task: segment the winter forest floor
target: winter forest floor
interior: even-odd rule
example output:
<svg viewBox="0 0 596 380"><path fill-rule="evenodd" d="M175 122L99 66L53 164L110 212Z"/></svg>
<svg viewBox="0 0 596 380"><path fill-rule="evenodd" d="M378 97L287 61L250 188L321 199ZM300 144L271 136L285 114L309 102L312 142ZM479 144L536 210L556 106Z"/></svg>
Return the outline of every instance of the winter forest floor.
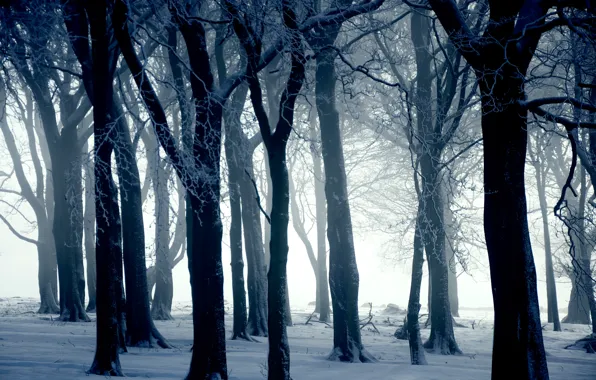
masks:
<svg viewBox="0 0 596 380"><path fill-rule="evenodd" d="M380 360L375 364L348 364L325 361L332 344L332 328L318 322L305 323L310 315L310 308L293 309L294 326L288 328L291 351L291 369L294 380L307 379L397 379L401 380L422 379L442 379L475 380L490 379L492 335L492 312L488 310L462 310L462 318L455 319L465 327L456 328L456 337L464 356L446 356L427 354L428 366L410 366L409 361L408 341L394 339L393 333L404 317L400 314L383 314L383 307L373 308L373 321L379 333L369 324L362 329L363 341L368 350ZM0 379L87 379L85 372L92 362L95 345L95 323L68 323L56 322L49 316L36 315L37 300L21 298L0 298ZM192 322L189 304L177 304L172 311L176 320L156 323L161 332L176 348L168 350L131 348L128 353L120 356L123 370L127 376L156 379L182 379L186 374L190 362L192 333ZM582 351L566 350L563 347L590 333L588 326L563 324L564 332L552 332L552 325L546 326L544 337L550 374L553 380L595 379L596 367L596 356ZM261 343L227 340L228 367L231 379L266 379L267 340L260 337ZM226 315L227 335L231 334L231 314ZM362 318L368 316L368 308L361 308ZM422 329L422 338L428 337L430 329ZM93 321L96 315L90 314Z"/></svg>

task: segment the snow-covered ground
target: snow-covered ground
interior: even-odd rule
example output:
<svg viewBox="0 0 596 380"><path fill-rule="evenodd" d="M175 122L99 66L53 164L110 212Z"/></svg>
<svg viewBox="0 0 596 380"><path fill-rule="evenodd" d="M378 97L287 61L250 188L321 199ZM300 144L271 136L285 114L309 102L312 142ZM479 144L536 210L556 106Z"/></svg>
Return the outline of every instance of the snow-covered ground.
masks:
<svg viewBox="0 0 596 380"><path fill-rule="evenodd" d="M293 309L294 326L288 329L291 351L291 370L293 379L360 379L396 379L403 380L440 379L477 380L490 379L492 335L492 312L488 310L462 310L462 317L456 321L467 327L456 327L456 338L464 354L460 356L446 356L427 354L428 366L410 366L408 343L394 338L393 334L404 315L383 313L384 307L372 308L373 321L379 332L370 326L364 327L362 331L364 345L380 362L373 364L348 364L325 361L332 344L332 328L318 322L305 323L313 306ZM86 372L93 359L95 343L95 323L70 323L56 322L53 317L36 315L37 299L5 298L0 300L0 379L87 379ZM176 348L168 350L131 348L128 353L120 356L123 370L127 376L156 379L183 379L189 366L192 335L192 323L189 304L179 304L174 307L175 320L156 323L161 332ZM545 326L544 338L551 380L596 380L596 356L582 351L565 350L564 346L590 333L588 326L574 325L563 325L565 331L557 333L552 331L552 326ZM261 343L227 341L228 368L232 379L265 379L267 343L264 338ZM231 326L231 314L226 319L229 337ZM423 340L428 336L430 329L422 329ZM369 312L365 306L361 311L363 319Z"/></svg>

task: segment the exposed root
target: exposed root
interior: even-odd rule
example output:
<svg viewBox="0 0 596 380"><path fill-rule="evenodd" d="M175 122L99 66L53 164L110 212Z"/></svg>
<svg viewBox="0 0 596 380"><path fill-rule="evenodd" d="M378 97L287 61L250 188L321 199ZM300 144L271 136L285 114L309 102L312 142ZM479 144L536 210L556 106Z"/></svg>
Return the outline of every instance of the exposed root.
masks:
<svg viewBox="0 0 596 380"><path fill-rule="evenodd" d="M260 343L262 343L251 336L245 331L241 333L234 333L231 338L231 340L244 340L249 342Z"/></svg>
<svg viewBox="0 0 596 380"><path fill-rule="evenodd" d="M454 338L449 338L437 335L436 333L433 337L432 333L431 336L423 345L426 350L431 353L436 353L444 355L462 355L463 353L459 348Z"/></svg>
<svg viewBox="0 0 596 380"><path fill-rule="evenodd" d="M60 309L58 305L52 302L52 303L43 302L37 312L39 314L58 314L60 313Z"/></svg>
<svg viewBox="0 0 596 380"><path fill-rule="evenodd" d="M123 377L124 375L121 369L120 362L113 363L115 362L104 363L100 364L98 360L94 360L92 364L90 369L85 373L92 374L107 377Z"/></svg>
<svg viewBox="0 0 596 380"><path fill-rule="evenodd" d="M92 320L88 316L83 308L75 305L74 310L66 309L60 314L59 320L63 322L89 322Z"/></svg>
<svg viewBox="0 0 596 380"><path fill-rule="evenodd" d="M328 355L327 360L351 363L374 363L379 361L364 348L358 349L353 346L344 353L340 347L334 347L330 354Z"/></svg>
<svg viewBox="0 0 596 380"><path fill-rule="evenodd" d="M172 345L165 339L157 329L155 326L152 326L151 333L153 339L155 339L155 343L160 347L164 349L171 349Z"/></svg>
<svg viewBox="0 0 596 380"><path fill-rule="evenodd" d="M588 353L592 353L592 354L596 353L596 334L591 334L579 340L572 344L565 347L565 349L578 350L584 350Z"/></svg>

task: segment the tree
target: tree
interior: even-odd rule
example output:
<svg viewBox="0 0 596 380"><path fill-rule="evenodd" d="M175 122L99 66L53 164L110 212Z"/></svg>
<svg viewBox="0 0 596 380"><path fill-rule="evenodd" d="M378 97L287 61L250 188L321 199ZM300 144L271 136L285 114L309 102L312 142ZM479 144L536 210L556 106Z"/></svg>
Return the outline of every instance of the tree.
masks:
<svg viewBox="0 0 596 380"><path fill-rule="evenodd" d="M69 92L74 78L67 72L63 77L48 68L56 66L54 59L68 61L69 52L61 46L54 50L49 38L59 32L55 27L57 16L52 4L44 2L26 3L13 3L4 5L2 18L7 21L6 39L15 43L15 49L7 49L7 57L29 88L38 107L48 148L52 169L52 187L54 202L53 231L59 272L60 306L60 319L66 321L89 321L84 306L85 284L82 246L83 222L82 180L81 171L81 153L84 143L91 132L80 132L77 128L90 107L90 103L84 96L83 91ZM56 85L59 101L60 115L70 115L61 119L62 128L60 130L52 98L51 81Z"/></svg>
<svg viewBox="0 0 596 380"><path fill-rule="evenodd" d="M230 4L229 8L234 18L234 29L246 52L248 63L247 77L252 105L259 124L260 130L267 152L271 178L272 207L269 221L271 225L270 258L268 277L268 330L269 336L268 379L290 379L290 355L287 337L285 313L286 315L287 279L286 269L288 250L289 201L290 195L286 150L293 124L295 103L305 79L305 64L304 49L294 7L289 0L282 0L282 15L287 41L286 45L291 55L291 69L288 80L280 101L278 122L273 132L263 102L262 89L257 75L262 49L262 35L257 34L263 27L258 25L254 25L255 21L241 17L238 10Z"/></svg>
<svg viewBox="0 0 596 380"><path fill-rule="evenodd" d="M104 2L96 2L88 6L90 33L92 44L93 65L94 129L95 142L94 153L96 192L95 198L97 231L96 249L97 261L97 343L95 357L88 373L111 376L123 376L119 360L120 336L119 310L120 288L117 283L123 281L120 275L121 261L120 222L116 190L111 173L111 156L116 138L110 125L109 110L113 100L112 91L113 71L110 71L110 57L108 23L108 8Z"/></svg>
<svg viewBox="0 0 596 380"><path fill-rule="evenodd" d="M57 292L56 259L55 246L46 204L46 197L44 193L44 178L40 159L38 155L34 127L34 118L33 101L29 92L25 92L27 102L24 108L16 92L14 98L20 108L28 139L30 153L36 176L36 186L34 192L26 176L14 136L8 124L6 106L8 95L6 90L7 86L4 79L0 76L0 127L13 164L14 171L21 191L16 193L22 195L33 210L36 217L38 235L36 240L30 239L20 234L4 216L0 215L0 218L16 236L25 241L35 244L38 255L38 279L40 299L40 307L37 313L50 314L60 313L60 309L58 305ZM8 189L0 189L1 193L12 193L15 191Z"/></svg>
<svg viewBox="0 0 596 380"><path fill-rule="evenodd" d="M484 227L490 267L495 315L492 378L499 379L511 376L528 379L549 379L543 342L536 288L536 274L529 236L524 178L527 138L527 112L530 107L524 106L525 96L524 78L542 33L557 26L567 24L564 17L547 21L548 9L559 4L529 0L513 4L489 1L490 18L481 36L473 32L466 23L462 12L453 0L429 0L430 5L452 41L476 73L481 94L484 153L484 182L485 192L484 215ZM586 3L580 1L576 3L580 7L586 7Z"/></svg>
<svg viewBox="0 0 596 380"><path fill-rule="evenodd" d="M336 74L334 61L338 53L333 47L343 21L349 18L378 8L384 1L372 1L366 3L365 8L354 14L348 14L352 1L341 1L329 7L340 14L339 10L347 11L345 15L330 22L320 23L307 36L307 41L316 54L316 83L315 88L316 104L319 118L325 179L325 192L327 203L327 235L329 243L329 279L333 309L334 343L329 359L350 362L371 362L375 360L362 346L358 314L358 300L359 278L355 254L347 189L347 182L343 152L339 118L335 103ZM312 13L320 13L320 2L314 2L315 6L308 10Z"/></svg>
<svg viewBox="0 0 596 380"><path fill-rule="evenodd" d="M549 165L545 165L545 157L539 157L544 153L549 152L544 145L548 144L545 137L537 131L533 143L528 144L529 155L534 168L541 213L543 229L545 254L547 291L547 304L548 322L554 324L554 331L562 331L559 318L555 279L553 265L552 251L550 237L550 230L548 218L548 209L546 193L548 170Z"/></svg>
<svg viewBox="0 0 596 380"><path fill-rule="evenodd" d="M150 315L145 260L145 251L144 228L142 213L142 196L139 172L129 131L120 100L113 94L113 87L110 92L111 99L106 108L115 131L110 137L115 139L112 143L114 148L120 187L120 201L122 212L122 252L119 263L124 259L124 265L126 285L126 300L122 297L127 324L126 332L126 344L133 346L143 346L152 347L155 342L162 347L169 348L168 344L155 327ZM95 105L96 95L94 88L96 81L93 70L95 56L90 52L87 34L87 24L84 6L77 2L69 2L65 7L65 23L74 51L81 66L83 84L91 103ZM118 53L117 49L111 49L112 56L109 61L111 72L115 72ZM114 34L109 27L106 38L112 39ZM118 71L122 75L127 75L125 71ZM118 264L117 269L121 271L122 265Z"/></svg>

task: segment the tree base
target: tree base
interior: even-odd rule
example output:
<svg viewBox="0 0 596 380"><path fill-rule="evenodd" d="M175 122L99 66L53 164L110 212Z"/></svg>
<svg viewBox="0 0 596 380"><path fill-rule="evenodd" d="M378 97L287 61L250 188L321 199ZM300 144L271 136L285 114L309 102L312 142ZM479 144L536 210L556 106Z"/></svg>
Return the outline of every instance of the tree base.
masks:
<svg viewBox="0 0 596 380"><path fill-rule="evenodd" d="M355 347L350 347L349 352L345 352L339 347L334 347L330 354L328 355L327 360L332 361L336 361L350 363L375 363L379 361L364 348L358 349Z"/></svg>
<svg viewBox="0 0 596 380"><path fill-rule="evenodd" d="M68 309L65 310L60 314L59 321L66 322L90 322L91 320L86 313L82 307L78 311L77 309L79 308L75 307L73 311Z"/></svg>
<svg viewBox="0 0 596 380"><path fill-rule="evenodd" d="M150 338L147 342L147 340L132 341L130 337L127 337L126 342L126 346L130 347L151 348L155 348L157 344L158 347L165 349L171 349L172 347L170 343L162 336L154 325L151 329Z"/></svg>
<svg viewBox="0 0 596 380"><path fill-rule="evenodd" d="M42 302L37 312L39 314L58 314L60 313L60 309L58 305L54 303Z"/></svg>
<svg viewBox="0 0 596 380"><path fill-rule="evenodd" d="M592 353L592 354L596 353L596 334L593 334L589 335L584 338L580 339L573 344L566 346L565 349L580 350L584 350L588 353Z"/></svg>
<svg viewBox="0 0 596 380"><path fill-rule="evenodd" d="M268 333L266 328L259 328L258 324L254 323L253 322L252 324L250 320L247 327L247 330L248 334L252 336L263 337L268 337ZM266 321L265 324L266 326Z"/></svg>
<svg viewBox="0 0 596 380"><path fill-rule="evenodd" d="M85 373L92 374L107 377L123 377L124 375L121 369L119 361L115 363L112 362L100 364L95 358L90 369Z"/></svg>
<svg viewBox="0 0 596 380"><path fill-rule="evenodd" d="M151 316L153 320L159 320L161 321L172 320L174 319L169 311L162 307L152 307L151 312Z"/></svg>
<svg viewBox="0 0 596 380"><path fill-rule="evenodd" d="M261 342L255 339L249 334L247 332L244 332L240 333L234 333L230 339L233 340L244 340L249 342L260 343L262 343Z"/></svg>
<svg viewBox="0 0 596 380"><path fill-rule="evenodd" d="M463 353L459 348L456 342L454 337L445 337L437 335L436 333L433 337L431 333L431 337L422 345L426 350L431 353L438 353L442 355L462 355Z"/></svg>
<svg viewBox="0 0 596 380"><path fill-rule="evenodd" d="M561 322L561 323L572 324L590 324L590 318L580 317L571 317L568 315L562 319Z"/></svg>

